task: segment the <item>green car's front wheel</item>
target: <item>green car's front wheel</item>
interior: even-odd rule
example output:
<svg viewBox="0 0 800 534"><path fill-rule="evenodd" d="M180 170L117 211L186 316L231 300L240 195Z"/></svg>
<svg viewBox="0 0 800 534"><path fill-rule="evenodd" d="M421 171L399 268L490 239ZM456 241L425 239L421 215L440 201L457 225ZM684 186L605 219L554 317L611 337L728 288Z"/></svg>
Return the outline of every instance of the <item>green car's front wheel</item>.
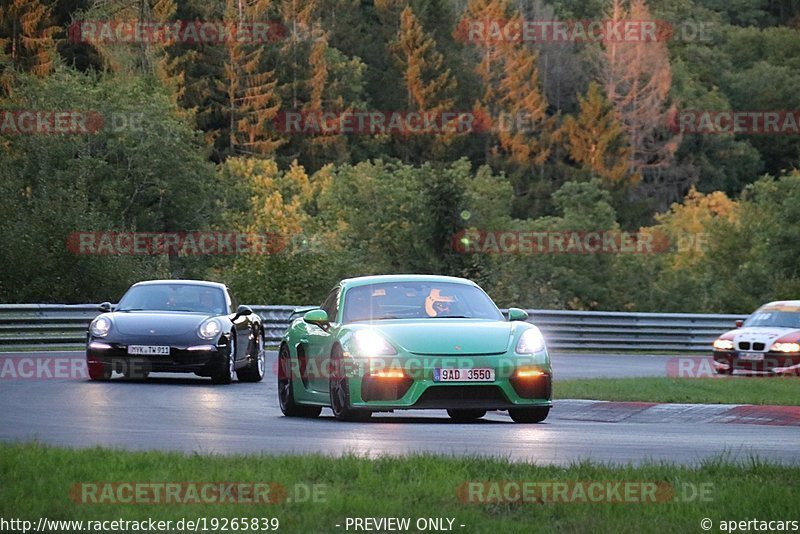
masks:
<svg viewBox="0 0 800 534"><path fill-rule="evenodd" d="M350 405L350 400L349 381L345 375L343 354L340 346L336 345L331 353L329 386L330 396L330 404L335 418L342 421L367 421L371 416L371 412L366 410L359 410L353 409Z"/></svg>
<svg viewBox="0 0 800 534"><path fill-rule="evenodd" d="M538 407L509 409L509 413L512 420L516 423L539 423L545 420L549 414L550 408L549 406L540 406Z"/></svg>
<svg viewBox="0 0 800 534"><path fill-rule="evenodd" d="M298 405L295 401L294 397L292 376L293 378L291 359L288 346L282 345L279 352L278 371L278 384L279 402L282 413L288 417L304 417L313 418L319 416L322 408L318 406L308 406Z"/></svg>

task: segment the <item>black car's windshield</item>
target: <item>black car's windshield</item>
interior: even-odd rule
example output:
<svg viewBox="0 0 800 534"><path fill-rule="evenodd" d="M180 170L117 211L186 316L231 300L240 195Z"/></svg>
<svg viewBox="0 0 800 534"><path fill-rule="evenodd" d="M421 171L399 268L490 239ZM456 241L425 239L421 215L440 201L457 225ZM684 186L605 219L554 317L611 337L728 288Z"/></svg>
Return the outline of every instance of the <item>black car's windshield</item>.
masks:
<svg viewBox="0 0 800 534"><path fill-rule="evenodd" d="M149 284L135 286L129 289L119 302L116 311L162 311L193 312L217 315L225 313L225 300L223 291L218 288L208 286L191 284Z"/></svg>
<svg viewBox="0 0 800 534"><path fill-rule="evenodd" d="M345 298L343 319L345 323L372 320L416 318L474 318L502 320L502 315L488 296L480 289L471 285L443 282L389 282L355 287L346 291Z"/></svg>
<svg viewBox="0 0 800 534"><path fill-rule="evenodd" d="M769 308L761 308L755 312L745 321L744 326L749 327L771 327L800 328L800 307L771 307Z"/></svg>

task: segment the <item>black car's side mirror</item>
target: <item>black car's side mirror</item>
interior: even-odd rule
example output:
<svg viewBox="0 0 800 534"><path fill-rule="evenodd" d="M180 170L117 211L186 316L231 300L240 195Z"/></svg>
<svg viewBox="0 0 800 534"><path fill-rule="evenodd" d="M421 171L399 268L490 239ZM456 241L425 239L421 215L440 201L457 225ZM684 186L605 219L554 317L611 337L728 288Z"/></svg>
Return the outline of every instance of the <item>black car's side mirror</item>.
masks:
<svg viewBox="0 0 800 534"><path fill-rule="evenodd" d="M112 306L110 302L104 302L100 304L99 303L98 310L103 313L108 313L112 311Z"/></svg>
<svg viewBox="0 0 800 534"><path fill-rule="evenodd" d="M254 311L249 307L244 305L240 305L237 309L235 314L233 318L234 321L240 317L245 316L251 315Z"/></svg>

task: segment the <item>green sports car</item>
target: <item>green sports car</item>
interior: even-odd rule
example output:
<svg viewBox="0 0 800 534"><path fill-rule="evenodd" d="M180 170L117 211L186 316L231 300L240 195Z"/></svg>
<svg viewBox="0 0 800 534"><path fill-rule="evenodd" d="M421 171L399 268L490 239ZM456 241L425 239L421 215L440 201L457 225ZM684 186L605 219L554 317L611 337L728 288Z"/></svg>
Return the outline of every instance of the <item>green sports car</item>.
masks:
<svg viewBox="0 0 800 534"><path fill-rule="evenodd" d="M280 345L278 365L279 403L284 416L317 417L323 407L330 407L338 420L366 420L375 412L386 412L403 409L446 409L450 417L458 421L470 421L484 416L488 410L507 410L514 421L520 423L538 423L547 418L551 405L551 365L545 342L538 328L526 322L527 312L514 308L508 309L509 321L505 319L495 304L478 285L466 279L425 275L387 275L344 279L333 289L320 307L298 311Z"/></svg>

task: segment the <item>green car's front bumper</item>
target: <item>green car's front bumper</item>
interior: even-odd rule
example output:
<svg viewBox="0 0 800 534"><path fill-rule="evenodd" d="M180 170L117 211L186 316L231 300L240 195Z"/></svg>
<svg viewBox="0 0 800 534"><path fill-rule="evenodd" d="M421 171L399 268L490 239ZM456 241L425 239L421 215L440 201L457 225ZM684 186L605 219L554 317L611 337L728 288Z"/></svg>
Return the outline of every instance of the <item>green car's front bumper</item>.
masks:
<svg viewBox="0 0 800 534"><path fill-rule="evenodd" d="M552 370L547 352L543 351L534 355L524 356L513 354L482 356L430 356L412 355L375 358L352 358L347 364L351 407L377 411L403 409L470 409L503 410L514 408L538 406L551 406ZM495 369L495 380L479 382L443 382L433 380L436 369Z"/></svg>

